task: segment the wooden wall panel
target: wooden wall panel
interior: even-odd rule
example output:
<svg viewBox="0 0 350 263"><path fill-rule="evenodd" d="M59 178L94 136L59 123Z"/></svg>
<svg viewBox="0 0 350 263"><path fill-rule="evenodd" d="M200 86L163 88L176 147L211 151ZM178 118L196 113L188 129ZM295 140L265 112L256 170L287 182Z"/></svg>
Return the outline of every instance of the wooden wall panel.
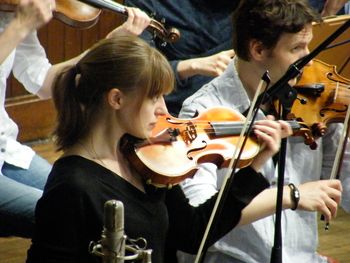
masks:
<svg viewBox="0 0 350 263"><path fill-rule="evenodd" d="M54 19L38 31L38 36L44 48L51 63L55 64L76 56L90 47L100 39L104 38L111 30L120 25L124 18L117 14L107 11L103 11L99 18L97 24L90 28L86 29L79 29L68 26L60 21ZM20 127L19 140L23 142L35 140L48 137L51 133L55 122L55 111L51 100L40 101L36 96L29 94L17 80L12 77L8 79L8 85L6 93L6 109L9 114Z"/></svg>
<svg viewBox="0 0 350 263"><path fill-rule="evenodd" d="M350 43L345 41L347 41L350 39L350 29L348 28L336 39L329 46L334 46L335 44L346 43L341 45L330 48L323 51L317 56L317 58L331 65L337 65L337 72L346 78L350 79ZM323 23L314 25L313 30L314 36L312 41L309 46L311 51L314 49L333 33L339 28L342 24L350 19L350 15L344 15L333 18L328 19Z"/></svg>

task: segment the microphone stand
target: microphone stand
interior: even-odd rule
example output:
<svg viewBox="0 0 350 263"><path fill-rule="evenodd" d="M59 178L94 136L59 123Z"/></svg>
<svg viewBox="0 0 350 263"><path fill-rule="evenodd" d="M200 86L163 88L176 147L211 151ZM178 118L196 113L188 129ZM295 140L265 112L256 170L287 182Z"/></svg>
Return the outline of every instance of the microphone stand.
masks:
<svg viewBox="0 0 350 263"><path fill-rule="evenodd" d="M331 43L349 27L350 27L350 19L337 29L337 30L306 56L298 60L290 66L286 73L267 91L263 98L261 94L258 100L265 104L268 100L272 101L277 98L279 101L282 108L281 114L281 118L285 119L289 112L297 96L297 91L288 84L289 80L296 78L300 73L302 68L306 65L322 51L326 49L330 43ZM287 140L283 138L281 145L278 163L278 174L276 210L274 245L271 254L271 263L282 263L282 244L281 221L282 203L283 197L284 175Z"/></svg>

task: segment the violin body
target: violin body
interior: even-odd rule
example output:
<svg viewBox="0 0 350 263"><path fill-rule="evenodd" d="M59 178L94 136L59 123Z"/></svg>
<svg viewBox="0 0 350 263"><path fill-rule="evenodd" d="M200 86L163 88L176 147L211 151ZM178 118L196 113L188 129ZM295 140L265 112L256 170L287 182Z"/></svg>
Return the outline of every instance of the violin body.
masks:
<svg viewBox="0 0 350 263"><path fill-rule="evenodd" d="M295 101L291 109L291 113L288 119L296 119L303 122L309 126L314 136L317 137L323 136L327 128L328 123L343 122L345 117L348 106L350 103L350 80L339 75L336 71L336 67L323 62L319 60L314 60L312 66L305 67L301 77L296 86L294 86L298 94L298 100Z"/></svg>
<svg viewBox="0 0 350 263"><path fill-rule="evenodd" d="M57 19L72 27L83 28L87 28L91 27L97 23L101 13L101 9L105 9L122 15L127 16L127 12L126 7L112 0L56 0L56 8L53 12L53 16ZM153 36L161 39L162 41L171 43L177 41L180 37L180 33L178 29L172 27L166 28L164 24L153 19L151 19L150 25L146 28ZM15 11L20 0L0 0L0 10L5 11Z"/></svg>
<svg viewBox="0 0 350 263"><path fill-rule="evenodd" d="M67 25L79 28L89 28L95 25L98 21L100 15L102 11L101 10L76 0L56 0L56 9L54 12L54 17L67 24Z"/></svg>
<svg viewBox="0 0 350 263"><path fill-rule="evenodd" d="M227 167L232 158L239 141L239 134L242 129L242 124L244 117L238 112L228 108L222 107L217 107L205 111L193 119L180 119L167 115L160 117L156 126L153 130L151 138L147 140L139 140L127 135L122 139L121 148L133 166L140 174L146 178L147 182L160 187L170 187L182 181L188 177L192 177L198 169L199 164L208 162L216 164L219 167ZM238 163L238 167L243 167L249 165L260 149L260 145L253 138L249 137L246 143L240 159ZM234 127L236 123L240 127Z"/></svg>

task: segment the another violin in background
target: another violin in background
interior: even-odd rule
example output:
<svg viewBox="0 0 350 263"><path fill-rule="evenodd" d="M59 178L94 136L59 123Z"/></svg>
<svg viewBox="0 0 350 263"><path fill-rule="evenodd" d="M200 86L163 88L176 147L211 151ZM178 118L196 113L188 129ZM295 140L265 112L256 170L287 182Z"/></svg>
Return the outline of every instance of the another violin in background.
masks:
<svg viewBox="0 0 350 263"><path fill-rule="evenodd" d="M53 11L53 16L57 19L70 26L78 28L89 28L95 25L97 22L101 13L101 10L81 2L76 0L55 0L56 4L56 10ZM0 0L0 10L4 11L13 12L16 10L18 3L19 5L19 0Z"/></svg>
<svg viewBox="0 0 350 263"><path fill-rule="evenodd" d="M78 28L90 28L96 24L102 11L100 9L105 9L122 15L127 16L127 11L125 6L111 0L56 0L56 10L53 11L53 17L70 26ZM177 41L180 36L180 32L175 28L166 28L164 24L153 19L151 19L151 23L146 29L151 32L153 36L161 39L162 41L171 43ZM19 0L0 0L0 10L12 12L16 10Z"/></svg>
<svg viewBox="0 0 350 263"><path fill-rule="evenodd" d="M160 22L156 21L158 20L151 19L151 22L147 29L147 30L153 34L153 37L157 37L161 39L162 41L172 43L177 41L180 37L180 33L178 29L171 27L167 28L164 24L164 21ZM80 1L95 7L104 9L121 14L122 15L127 16L127 12L126 7L112 0L78 0Z"/></svg>
<svg viewBox="0 0 350 263"><path fill-rule="evenodd" d="M298 99L293 104L289 118L303 121L309 126L314 138L322 137L325 133L329 124L339 122L344 123L344 128L343 133L340 139L330 177L330 179L334 179L339 178L345 147L347 143L349 118L350 92L350 80L338 74L336 70L336 66L328 64L319 60L314 60L312 65L305 68L297 85L293 87L298 91ZM329 222L326 221L325 230L329 230ZM321 214L321 220L324 221L324 216Z"/></svg>
<svg viewBox="0 0 350 263"><path fill-rule="evenodd" d="M304 123L310 127L313 136L316 138L323 136L327 129L327 124L338 122L343 122L348 108L350 104L350 80L338 74L336 70L336 66L328 64L319 60L313 60L313 64L311 66L305 67L300 79L294 88L297 90L298 98L293 105L288 119L295 119Z"/></svg>

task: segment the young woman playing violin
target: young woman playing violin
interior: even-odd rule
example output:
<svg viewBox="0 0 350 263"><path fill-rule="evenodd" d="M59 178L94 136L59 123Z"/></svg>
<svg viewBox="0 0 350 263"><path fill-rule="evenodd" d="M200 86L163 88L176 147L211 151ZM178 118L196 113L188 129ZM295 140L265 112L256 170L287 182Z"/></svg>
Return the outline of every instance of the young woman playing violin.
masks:
<svg viewBox="0 0 350 263"><path fill-rule="evenodd" d="M52 19L52 11L56 9L54 0L19 0L17 1L5 1L8 5L12 2L18 4L15 12L0 12L0 112L0 232L0 236L7 236L12 235L26 237L31 237L34 230L34 211L37 200L39 199L51 168L50 164L35 153L32 149L17 142L18 127L5 111L5 99L7 79L11 73L23 84L27 91L37 95L41 98L50 98L52 82L56 75L67 66L75 64L79 57L54 65L50 64L43 49L37 37L36 30ZM150 19L146 14L137 9L127 9L130 15L124 24L110 33L110 36L117 31L123 31L138 34L142 32L144 28L148 26ZM0 7L2 7L4 1L0 1Z"/></svg>
<svg viewBox="0 0 350 263"><path fill-rule="evenodd" d="M77 63L58 76L54 89L54 100L58 113L58 123L55 131L58 148L63 150L63 156L56 161L50 174L43 195L36 206L36 232L29 250L27 262L94 262L99 260L88 252L89 243L100 239L103 223L104 204L107 200L114 199L122 201L125 208L125 234L132 239L142 237L147 240L147 248L153 249L152 258L153 263L174 262L173 251L179 249L192 253L196 253L216 199L215 195L198 207L191 207L179 186L175 185L171 189L159 188L146 184L142 174L137 173L120 148L121 141L125 134L144 139L149 138L158 118L167 112L163 96L173 90L174 78L172 70L164 55L139 38L131 35L119 34L112 38L101 41L86 53ZM255 135L265 146L248 167L241 169L236 175L224 208L223 216L210 241L211 244L238 224L248 223L274 212L274 202L265 200L274 200L274 190L265 190L268 186L266 179L258 172L266 161L279 150L280 140L292 132L287 122L266 119L257 122L254 127ZM308 195L303 195L298 206L303 209L313 210ZM291 208L296 205L287 194L284 200L284 208Z"/></svg>

